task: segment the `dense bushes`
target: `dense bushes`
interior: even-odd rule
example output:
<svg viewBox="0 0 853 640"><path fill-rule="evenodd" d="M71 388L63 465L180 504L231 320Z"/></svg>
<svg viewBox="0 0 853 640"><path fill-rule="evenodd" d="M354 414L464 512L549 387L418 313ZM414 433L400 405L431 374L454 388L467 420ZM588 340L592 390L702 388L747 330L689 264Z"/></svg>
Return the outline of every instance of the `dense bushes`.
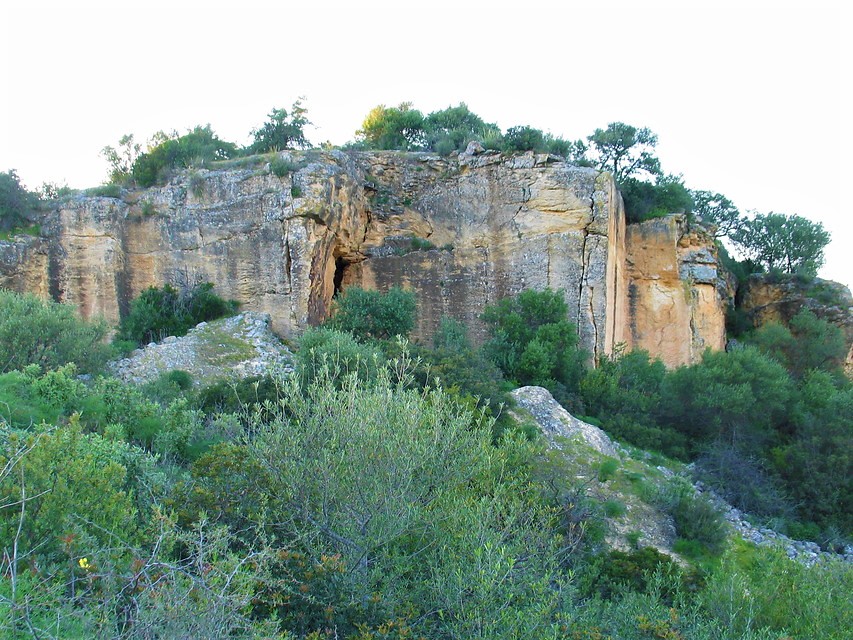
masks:
<svg viewBox="0 0 853 640"><path fill-rule="evenodd" d="M71 306L41 300L30 294L20 294L0 289L0 308L4 311L0 315L0 372L22 369L28 365L34 364L48 370L69 363L74 363L82 372L93 372L100 369L113 352L103 343L108 327L102 322L87 323L79 319Z"/></svg>
<svg viewBox="0 0 853 640"><path fill-rule="evenodd" d="M582 142L568 141L526 125L510 127L504 134L496 124L486 122L471 111L464 103L428 114L426 117L410 103L403 103L396 107L376 106L365 118L356 136L360 143L370 149L428 150L447 155L454 151L462 151L470 141L479 141L487 148L509 153L531 151L554 154L585 163L583 157L586 147Z"/></svg>
<svg viewBox="0 0 853 640"><path fill-rule="evenodd" d="M334 316L329 326L350 333L357 338L387 339L396 335L407 336L414 326L415 316L415 297L413 293L394 286L385 293L373 290L366 290L359 287L349 287L336 298Z"/></svg>
<svg viewBox="0 0 853 640"><path fill-rule="evenodd" d="M15 171L11 170L7 172L0 172L0 232L6 232L19 227L27 225L39 201L38 195L29 191L22 185Z"/></svg>
<svg viewBox="0 0 853 640"><path fill-rule="evenodd" d="M506 298L485 309L482 317L492 338L482 347L485 355L498 366L507 378L521 385L536 385L548 388L561 403L571 409L577 404L577 391L585 368L586 354L577 348L578 338L576 327L567 320L568 308L562 292L547 289L543 291L525 290L514 298Z"/></svg>
<svg viewBox="0 0 853 640"><path fill-rule="evenodd" d="M238 147L232 143L223 141L217 137L209 125L196 127L188 133L182 136L169 137L136 158L131 173L133 179L140 187L148 187L165 181L174 170L194 166L199 167L210 161L228 159L238 154Z"/></svg>
<svg viewBox="0 0 853 640"><path fill-rule="evenodd" d="M837 637L850 623L846 597L850 568L831 566L813 572L763 551L728 556L699 580L650 548L595 558L592 516L574 474L550 475L537 443L497 428L475 408L474 395L489 396L481 405L494 412L505 387L500 371L469 343L464 325L445 318L430 348L408 350L385 329L363 330L359 337L326 327L307 332L299 345L297 375L218 384L195 393L186 374L174 372L143 388L130 388L113 379L79 380L72 366L42 374L33 367L0 376L0 572L17 580L0 580L0 633L15 637L24 619L52 637L215 636L312 638L576 637L773 639L793 630L805 637ZM852 408L849 387L828 372L807 372L774 455L795 473L839 485L839 492L816 497L807 477L798 499L812 501L817 517L852 493L843 457ZM673 432L655 408L672 374L642 353L621 355L580 376L579 391L607 428L614 418L651 429L650 412ZM714 555L724 537L720 516L683 481L641 482L636 494L673 515L683 552ZM558 293L525 294L492 310L492 319L520 355L536 340L561 348L549 326L569 330ZM781 366L752 349L727 364L703 360L710 373L690 374L710 385L729 385L744 403L752 375ZM599 482L623 483L618 462L609 458L596 469ZM625 513L626 503L605 502L604 513ZM793 594L806 593L815 606L802 607ZM378 294L379 305L392 304L390 294Z"/></svg>
<svg viewBox="0 0 853 640"><path fill-rule="evenodd" d="M237 310L237 302L224 300L213 292L213 283L198 283L179 289L167 283L161 288L151 287L143 291L131 304L130 312L121 320L117 338L140 344L161 340L168 336L180 336L199 323L232 314Z"/></svg>

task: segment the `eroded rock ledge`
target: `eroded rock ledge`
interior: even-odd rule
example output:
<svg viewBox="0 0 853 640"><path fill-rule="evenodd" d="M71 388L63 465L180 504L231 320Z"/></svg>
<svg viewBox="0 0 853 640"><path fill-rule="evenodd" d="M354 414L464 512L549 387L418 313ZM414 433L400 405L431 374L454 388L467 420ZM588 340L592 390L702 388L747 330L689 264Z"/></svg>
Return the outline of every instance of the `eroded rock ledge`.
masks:
<svg viewBox="0 0 853 640"><path fill-rule="evenodd" d="M646 348L672 366L690 361L703 346L722 347L723 298L703 277L715 268L709 248L696 247L695 256L710 258L685 273L683 237L674 242L668 226L639 234L645 239L664 234L648 251L665 253L662 264L651 262L649 267L669 269L655 276L639 266L638 253L627 248L622 200L609 174L568 164L553 156L530 153L512 156L480 151L447 159L430 153L311 151L279 154L294 170L279 177L260 156L254 167L185 171L163 187L124 193L122 198L77 197L66 200L41 224L45 237L29 244L6 243L0 268L0 285L33 292L77 305L85 317L101 315L114 324L137 294L147 287L174 280L178 276L212 281L220 295L240 301L243 309L270 314L273 330L289 338L328 317L335 292L352 285L383 289L395 285L415 290L419 304L415 339L428 339L445 313L469 324L475 341L485 337L479 317L485 306L527 288L563 289L584 348L594 357L611 353L618 343ZM675 295L697 300L672 312L658 303ZM691 348L672 353L664 347L674 335L688 337ZM656 293L664 283L670 292L662 297ZM653 296L632 295L645 287Z"/></svg>

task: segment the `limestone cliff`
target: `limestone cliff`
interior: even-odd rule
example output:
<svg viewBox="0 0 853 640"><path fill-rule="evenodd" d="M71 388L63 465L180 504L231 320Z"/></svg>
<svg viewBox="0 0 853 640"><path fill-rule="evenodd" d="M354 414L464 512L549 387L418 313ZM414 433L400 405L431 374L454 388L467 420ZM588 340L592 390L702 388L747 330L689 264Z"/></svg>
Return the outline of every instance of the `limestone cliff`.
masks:
<svg viewBox="0 0 853 640"><path fill-rule="evenodd" d="M684 216L674 215L627 226L627 269L629 308L629 335L625 344L632 349L645 349L671 367L698 361L705 349L719 350L725 347L725 307L733 294L718 263L717 251L712 239L700 228L689 230Z"/></svg>
<svg viewBox="0 0 853 640"><path fill-rule="evenodd" d="M468 323L476 340L484 336L479 317L485 306L527 288L563 289L583 345L593 356L611 353L618 343L647 348L672 366L689 361L705 346L722 348L722 294L714 283L715 256L707 240L685 234L674 217L626 230L621 198L609 174L570 165L553 156L529 153L510 157L483 151L446 158L424 153L313 151L278 154L293 171L272 171L266 157L235 168L203 169L181 173L165 186L124 193L121 198L74 197L66 200L42 222L44 238L0 244L0 286L31 291L78 305L84 317L100 315L115 323L134 296L147 287L187 276L212 281L220 295L240 301L245 310L269 313L274 331L289 338L330 315L334 293L353 284L383 289L397 284L417 292L418 323L413 337L427 340L445 313ZM687 337L687 346L672 352L668 344Z"/></svg>

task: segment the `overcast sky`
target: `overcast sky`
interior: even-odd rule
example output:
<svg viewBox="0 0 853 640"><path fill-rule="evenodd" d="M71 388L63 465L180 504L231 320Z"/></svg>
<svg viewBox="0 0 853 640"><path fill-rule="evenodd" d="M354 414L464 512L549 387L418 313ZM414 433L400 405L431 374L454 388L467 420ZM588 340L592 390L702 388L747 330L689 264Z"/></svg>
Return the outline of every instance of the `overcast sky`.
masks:
<svg viewBox="0 0 853 640"><path fill-rule="evenodd" d="M221 138L244 144L274 106L288 108L301 95L316 127L308 131L311 142L348 142L371 107L410 101L424 113L464 102L481 117L504 128L524 123L570 139L583 138L613 120L648 127L659 135L658 153L665 171L683 174L687 187L722 192L744 211L795 213L823 223L833 236L822 276L853 285L853 214L849 192L853 136L842 114L851 115L851 11L841 2L581 2L475 2L281 1L62 2L6 0L0 13L0 61L4 75L0 113L0 172L15 168L27 188L36 189L44 180L84 188L102 183L108 168L99 151L129 132L143 142L158 130L184 130L208 122Z"/></svg>

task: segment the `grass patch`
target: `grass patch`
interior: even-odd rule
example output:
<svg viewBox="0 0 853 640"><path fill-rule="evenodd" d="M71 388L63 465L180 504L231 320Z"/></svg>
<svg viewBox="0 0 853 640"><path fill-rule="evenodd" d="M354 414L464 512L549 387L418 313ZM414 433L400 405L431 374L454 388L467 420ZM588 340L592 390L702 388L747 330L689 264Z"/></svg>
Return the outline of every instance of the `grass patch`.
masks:
<svg viewBox="0 0 853 640"><path fill-rule="evenodd" d="M7 231L0 231L0 240L10 240L16 236L25 235L35 237L39 237L41 234L41 226L38 224L34 224L26 227L19 227L11 229Z"/></svg>
<svg viewBox="0 0 853 640"><path fill-rule="evenodd" d="M244 340L233 336L217 328L212 328L208 325L198 332L199 344L197 351L198 358L202 361L215 366L225 366L238 364L255 356L256 351L253 346Z"/></svg>
<svg viewBox="0 0 853 640"><path fill-rule="evenodd" d="M114 184L107 184L85 190L84 194L88 196L99 197L120 198L122 190L121 186Z"/></svg>

